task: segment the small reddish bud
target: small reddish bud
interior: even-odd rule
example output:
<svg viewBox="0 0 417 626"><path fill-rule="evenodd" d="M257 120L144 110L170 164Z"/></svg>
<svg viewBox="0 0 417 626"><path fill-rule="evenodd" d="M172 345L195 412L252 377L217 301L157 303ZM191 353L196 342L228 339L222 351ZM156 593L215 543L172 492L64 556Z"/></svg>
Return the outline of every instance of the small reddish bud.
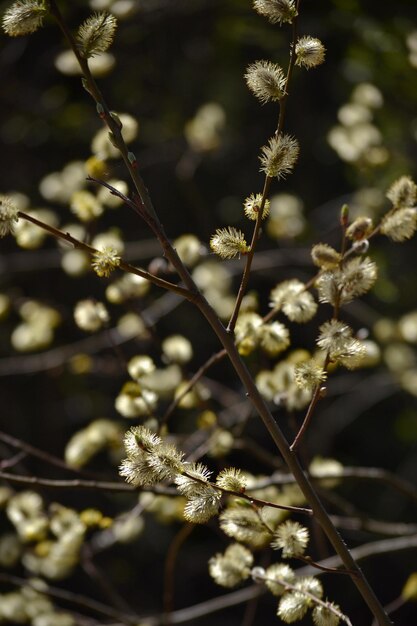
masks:
<svg viewBox="0 0 417 626"><path fill-rule="evenodd" d="M105 119L106 116L104 107L103 106L101 103L97 103L96 108L98 114L101 119Z"/></svg>
<svg viewBox="0 0 417 626"><path fill-rule="evenodd" d="M137 162L135 154L132 152L128 152L128 158L129 162L133 168L136 168L137 166Z"/></svg>

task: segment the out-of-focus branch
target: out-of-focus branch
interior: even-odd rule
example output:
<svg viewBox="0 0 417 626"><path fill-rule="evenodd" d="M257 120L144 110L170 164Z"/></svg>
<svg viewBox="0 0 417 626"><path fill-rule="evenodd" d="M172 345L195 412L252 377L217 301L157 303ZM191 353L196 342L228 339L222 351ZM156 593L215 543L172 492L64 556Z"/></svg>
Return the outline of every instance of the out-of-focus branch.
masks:
<svg viewBox="0 0 417 626"><path fill-rule="evenodd" d="M75 342L54 348L38 354L12 357L0 359L0 377L28 374L50 370L63 365L73 356L80 353L95 354L105 349L124 344L137 338L136 335L128 336L121 334L117 328L112 328ZM171 293L166 293L143 311L141 315L149 325L153 324L176 308L183 301L178 295Z"/></svg>
<svg viewBox="0 0 417 626"><path fill-rule="evenodd" d="M264 594L266 591L264 587L259 585L252 585L252 586L221 596L199 604L175 611L170 616L171 624L183 624L230 607L238 605ZM351 552L353 558L357 561L374 556L383 555L403 550L417 548L417 533L416 535L367 543L352 549ZM321 575L319 571L311 566L307 566L295 570L298 577L299 576ZM318 562L324 567L337 567L341 562L340 557L336 555ZM163 616L153 616L146 618L146 626L163 626Z"/></svg>
<svg viewBox="0 0 417 626"><path fill-rule="evenodd" d="M379 468L357 467L342 467L339 472L329 473L322 477L317 477L311 476L312 482L325 482L329 480L366 480L378 482L388 485L400 492L412 500L417 504L417 488L411 483L405 479L401 478L386 470ZM275 472L272 476L258 481L255 488L260 489L272 485L280 485L291 484L295 482L293 476L287 473L279 472Z"/></svg>

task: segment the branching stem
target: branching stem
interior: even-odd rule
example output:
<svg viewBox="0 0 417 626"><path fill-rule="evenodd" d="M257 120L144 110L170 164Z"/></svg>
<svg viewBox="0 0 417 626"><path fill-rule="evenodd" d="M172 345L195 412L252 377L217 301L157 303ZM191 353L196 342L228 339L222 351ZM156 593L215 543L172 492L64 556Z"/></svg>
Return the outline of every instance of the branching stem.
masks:
<svg viewBox="0 0 417 626"><path fill-rule="evenodd" d="M240 285L232 314L227 327L228 333L233 333L236 325L237 320L244 296L249 282L251 267L260 233L264 209L272 182L273 178L266 175L257 217L253 233L249 252L246 256L246 262ZM280 136L284 126L286 105L289 87L296 59L295 48L297 40L298 21L296 16L293 21L292 30L292 39L290 47L290 56L285 83L284 94L279 103L279 116L275 135ZM297 0L296 6L298 15L300 0Z"/></svg>
<svg viewBox="0 0 417 626"><path fill-rule="evenodd" d="M166 256L178 273L186 289L170 284L169 288L163 280L161 286L180 293L197 306L212 328L224 348L254 407L257 411L312 509L315 517L338 554L346 569L354 572L352 579L380 626L390 626L391 622L371 587L340 536L298 459L293 452L259 392L251 375L238 352L230 332L233 327L233 323L226 329L220 321L216 313L198 290L188 271L170 243L156 214L146 188L138 172L136 161L132 163L119 126L111 115L109 109L90 72L87 61L80 53L72 35L63 20L55 0L50 0L50 9L76 56L84 75L88 91L101 106L104 112L103 117L111 132L134 183L140 199L140 209L145 211L144 219L158 239ZM295 23L293 27L293 43L287 76L289 82L295 61L295 47L297 28ZM285 99L281 106L277 133L282 131L285 109ZM244 292L240 289L239 301L236 306L231 322L237 318ZM263 203L270 185L264 184ZM136 268L124 266L126 271L138 272ZM246 285L250 269L249 265L244 278ZM155 284L161 280L153 276L152 280ZM261 205L260 215L264 212ZM32 217L29 221L36 223ZM67 241L72 242L67 236ZM57 234L50 230L51 234Z"/></svg>
<svg viewBox="0 0 417 626"><path fill-rule="evenodd" d="M32 223L47 232L55 238L71 244L74 248L82 250L92 255L99 251L91 246L75 238L67 232L64 232L24 212L18 211L18 217ZM137 268L131 264L121 261L118 267L125 272L137 275L162 288L173 292L181 296L186 299L193 299L189 291L180 286L164 280L142 269Z"/></svg>

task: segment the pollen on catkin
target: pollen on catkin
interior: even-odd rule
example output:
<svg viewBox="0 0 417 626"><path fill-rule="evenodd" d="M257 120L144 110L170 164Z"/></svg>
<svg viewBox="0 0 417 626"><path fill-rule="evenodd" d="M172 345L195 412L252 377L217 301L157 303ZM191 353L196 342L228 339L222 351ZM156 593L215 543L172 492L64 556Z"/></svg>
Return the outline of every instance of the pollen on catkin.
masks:
<svg viewBox="0 0 417 626"><path fill-rule="evenodd" d="M259 214L262 202L263 195L260 193L256 194L252 194L244 200L244 212L247 218L253 221L257 219ZM262 213L262 219L264 219L269 215L270 209L270 202L267 198L265 200Z"/></svg>
<svg viewBox="0 0 417 626"><path fill-rule="evenodd" d="M284 23L292 23L293 19L297 16L297 9L294 0L254 0L254 8L257 12L265 17L272 23L279 23L280 25Z"/></svg>
<svg viewBox="0 0 417 626"><path fill-rule="evenodd" d="M117 19L112 15L105 12L99 12L90 16L79 28L77 35L77 40L82 53L85 58L89 58L97 54L105 52L110 46L113 40L115 31L117 26Z"/></svg>
<svg viewBox="0 0 417 626"><path fill-rule="evenodd" d="M33 0L19 0L7 9L3 17L2 26L5 33L12 37L19 36L23 36L35 32L38 28L42 26L43 19L47 12L45 2Z"/></svg>
<svg viewBox="0 0 417 626"><path fill-rule="evenodd" d="M287 593L281 598L278 608L277 614L284 623L293 623L303 618L308 609L308 604L307 597L299 591L295 592Z"/></svg>
<svg viewBox="0 0 417 626"><path fill-rule="evenodd" d="M248 549L237 543L233 543L226 549L224 554L219 553L210 559L209 564L209 573L216 583L222 586L231 588L235 586L250 576L250 568L253 563L253 555Z"/></svg>
<svg viewBox="0 0 417 626"><path fill-rule="evenodd" d="M271 323L262 325L258 330L258 337L261 348L270 356L275 356L286 349L290 344L289 330L281 323L276 321Z"/></svg>
<svg viewBox="0 0 417 626"><path fill-rule="evenodd" d="M320 243L313 246L311 253L312 259L314 264L322 269L331 269L338 266L342 258L340 254L333 248L327 244L323 243Z"/></svg>
<svg viewBox="0 0 417 626"><path fill-rule="evenodd" d="M340 617L338 613L340 614L340 607L332 603L327 603L327 605L317 605L313 610L312 614L313 622L315 626L338 626L340 622Z"/></svg>
<svg viewBox="0 0 417 626"><path fill-rule="evenodd" d="M212 486L209 482L210 473L207 467L200 463L195 464L185 464L183 472L179 473L175 478L175 483L179 492L187 498L187 502L184 509L184 516L186 520L195 523L205 523L218 512L220 506L222 494L221 491Z"/></svg>
<svg viewBox="0 0 417 626"><path fill-rule="evenodd" d="M394 182L388 190L386 195L396 209L413 207L417 200L417 186L410 176L402 176Z"/></svg>
<svg viewBox="0 0 417 626"><path fill-rule="evenodd" d="M417 208L402 208L384 217L381 223L381 233L385 235L395 242L401 242L410 239L416 231L417 227Z"/></svg>
<svg viewBox="0 0 417 626"><path fill-rule="evenodd" d="M188 521L195 523L205 523L212 517L217 514L220 507L221 499L221 492L208 485L199 490L199 495L192 496L188 499L184 509L184 518Z"/></svg>
<svg viewBox="0 0 417 626"><path fill-rule="evenodd" d="M314 600L306 594L308 594L316 598L321 599L323 595L323 587L319 579L312 576L305 576L297 579L295 586L298 591L305 593L307 596L307 601L309 606L314 605Z"/></svg>
<svg viewBox="0 0 417 626"><path fill-rule="evenodd" d="M368 258L357 257L352 259L345 263L341 269L335 269L326 271L320 275L315 284L318 291L320 302L329 303L335 306L337 302L343 304L350 302L355 298L368 292L374 284L377 278L377 267L375 263Z"/></svg>
<svg viewBox="0 0 417 626"><path fill-rule="evenodd" d="M371 233L373 229L373 222L371 218L364 216L360 216L354 220L346 230L346 236L350 239L354 241L361 241L367 238Z"/></svg>
<svg viewBox="0 0 417 626"><path fill-rule="evenodd" d="M18 220L18 208L14 204L12 200L8 196L0 195L0 237L5 237L5 236L14 232L14 227Z"/></svg>
<svg viewBox="0 0 417 626"><path fill-rule="evenodd" d="M280 134L269 139L268 145L262 147L260 159L261 163L261 170L269 177L276 177L279 179L283 178L291 172L297 160L299 153L299 145L297 140L289 135Z"/></svg>
<svg viewBox="0 0 417 626"><path fill-rule="evenodd" d="M338 320L331 320L326 322L319 328L320 334L317 340L318 346L324 350L332 350L341 343L343 343L348 339L352 337L353 331L347 324Z"/></svg>
<svg viewBox="0 0 417 626"><path fill-rule="evenodd" d="M295 572L286 563L276 563L266 568L264 582L273 595L278 596L282 596L285 591L285 583L294 584L296 577Z"/></svg>
<svg viewBox="0 0 417 626"><path fill-rule="evenodd" d="M317 340L318 346L324 350L328 351L331 361L342 365L349 369L354 369L360 365L366 354L366 346L359 340L353 337L353 330L346 324L337 320L332 320L323 324L320 328L320 334Z"/></svg>
<svg viewBox="0 0 417 626"><path fill-rule="evenodd" d="M93 254L91 266L99 277L109 277L112 272L120 265L121 259L117 252L114 248L110 247L105 247L101 250L98 250Z"/></svg>
<svg viewBox="0 0 417 626"><path fill-rule="evenodd" d="M136 486L151 485L163 480L172 480L177 473L181 471L182 465L183 453L179 451L172 445L163 443L160 438L144 426L132 427L126 434L125 439L125 446L127 458L123 460L120 469L120 475L124 476L128 482Z"/></svg>
<svg viewBox="0 0 417 626"><path fill-rule="evenodd" d="M218 475L216 479L216 484L220 487L227 490L238 492L244 492L246 485L246 479L241 470L232 467L223 469Z"/></svg>
<svg viewBox="0 0 417 626"><path fill-rule="evenodd" d="M295 51L296 53L296 65L304 67L308 69L318 66L324 62L325 54L325 47L319 39L310 36L306 36L299 39L296 45Z"/></svg>
<svg viewBox="0 0 417 626"><path fill-rule="evenodd" d="M280 101L285 94L285 90L286 78L284 72L280 66L268 61L261 60L249 65L246 72L245 77L248 87L252 92L263 104L272 101Z"/></svg>
<svg viewBox="0 0 417 626"><path fill-rule="evenodd" d="M74 318L75 322L79 328L87 332L94 332L100 329L108 323L110 318L107 310L103 303L90 299L77 302L74 311Z"/></svg>
<svg viewBox="0 0 417 626"><path fill-rule="evenodd" d="M287 521L279 525L274 534L274 538L270 546L275 549L281 549L284 558L290 558L303 555L307 546L309 538L308 529L297 522L290 520Z"/></svg>
<svg viewBox="0 0 417 626"><path fill-rule="evenodd" d="M217 229L215 234L211 237L210 246L214 253L224 259L230 259L242 254L246 254L250 249L247 243L243 232L231 226L227 227L228 228Z"/></svg>
<svg viewBox="0 0 417 626"><path fill-rule="evenodd" d="M185 465L185 472L178 475L175 479L175 483L179 492L183 495L188 498L199 494L200 485L203 490L206 482L208 483L211 473L205 465L201 463L193 463Z"/></svg>
<svg viewBox="0 0 417 626"><path fill-rule="evenodd" d="M313 359L307 361L300 363L295 366L294 379L297 386L302 389L313 389L326 380L326 373L323 369L322 366Z"/></svg>
<svg viewBox="0 0 417 626"><path fill-rule="evenodd" d="M242 506L232 506L223 511L219 518L221 529L226 535L235 539L240 542L246 543L254 548L258 548L265 547L271 541L272 535L268 528L262 521L257 513L252 509Z"/></svg>
<svg viewBox="0 0 417 626"><path fill-rule="evenodd" d="M270 297L271 299L270 306L275 309L280 310L293 322L302 323L309 321L315 314L317 309L317 305L311 293L305 290L304 284L300 281L296 279L292 279L278 284L271 292Z"/></svg>

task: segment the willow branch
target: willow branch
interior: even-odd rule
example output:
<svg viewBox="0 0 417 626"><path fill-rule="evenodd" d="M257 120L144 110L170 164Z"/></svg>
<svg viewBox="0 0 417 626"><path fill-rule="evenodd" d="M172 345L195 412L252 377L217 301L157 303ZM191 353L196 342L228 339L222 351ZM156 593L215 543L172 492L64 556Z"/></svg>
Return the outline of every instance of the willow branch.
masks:
<svg viewBox="0 0 417 626"><path fill-rule="evenodd" d="M91 246L71 236L68 232L64 232L50 225L45 223L29 214L19 211L18 217L34 224L51 235L56 239L65 241L71 244L74 248L82 250L91 255L95 254L99 251ZM137 275L162 288L173 292L181 296L186 299L190 299L190 292L182 287L164 280L144 270L135 267L127 262L121 261L118 267L125 272Z"/></svg>
<svg viewBox="0 0 417 626"><path fill-rule="evenodd" d="M276 578L272 579L265 576L261 578L264 582L270 581L281 584L285 590L295 591L300 593L306 596L310 601L311 605L319 605L326 608L337 617L341 620L345 622L348 626L352 626L350 619L344 614L333 606L331 603L322 601L316 596L307 591L289 583L282 579ZM328 571L328 568L321 567L322 571Z"/></svg>
<svg viewBox="0 0 417 626"><path fill-rule="evenodd" d="M165 624L168 626L171 622L170 617L174 609L174 598L176 565L179 552L181 548L192 532L195 527L195 525L191 523L186 523L181 528L174 538L169 546L165 562L164 573L164 585L163 602L165 617Z"/></svg>
<svg viewBox="0 0 417 626"><path fill-rule="evenodd" d="M417 488L410 482L386 470L380 468L356 467L343 467L337 472L329 473L322 477L310 475L310 479L315 483L325 482L329 480L366 480L380 482L393 488L409 498L417 504ZM259 480L253 488L256 489L261 489L271 485L280 485L291 484L295 482L294 476L290 474L281 472L276 472L270 477Z"/></svg>
<svg viewBox="0 0 417 626"><path fill-rule="evenodd" d="M38 458L48 464L57 467L66 471L82 474L89 474L83 470L72 467L60 458L53 455L19 439L1 431L0 432L0 441L1 441L9 446L23 451L26 454ZM4 467L0 468L4 470Z"/></svg>
<svg viewBox="0 0 417 626"><path fill-rule="evenodd" d="M250 586L221 596L186 608L175 611L171 615L171 624L180 624L187 623L228 608L241 604L266 593L264 587L260 585L252 585ZM373 542L352 549L351 554L357 561L374 556L383 555L404 550L417 548L417 534L411 537L404 537ZM320 572L309 565L295 570L297 576L301 576L320 575ZM341 562L339 556L334 556L319 562L322 567L337 567ZM146 618L147 626L163 626L163 616L151 616Z"/></svg>
<svg viewBox="0 0 417 626"><path fill-rule="evenodd" d="M181 401L213 365L222 360L227 355L226 351L222 349L210 357L195 373L187 382L182 389L181 393L176 396L168 407L160 421L160 429L167 423L170 417Z"/></svg>
<svg viewBox="0 0 417 626"><path fill-rule="evenodd" d="M64 480L43 478L35 476L29 476L17 475L2 471L0 471L0 478L14 484L24 485L34 487L44 487L58 489L67 489L100 490L114 492L136 492L135 488L125 483L120 483L107 481L89 480L74 479Z"/></svg>
<svg viewBox="0 0 417 626"><path fill-rule="evenodd" d="M154 209L149 193L138 171L136 162L131 162L129 158L129 151L125 142L119 125L112 116L109 108L89 68L88 60L83 57L71 32L64 21L56 0L49 0L49 9L73 52L79 64L85 80L85 87L96 103L102 107L102 117L112 135L115 143L120 152L127 169L144 206L147 212L152 216L155 221L160 223Z"/></svg>
<svg viewBox="0 0 417 626"><path fill-rule="evenodd" d="M246 262L241 282L236 299L233 311L227 327L229 333L233 333L237 320L243 299L246 292L249 281L252 264L257 244L259 238L265 205L273 179L272 177L266 175L264 181L262 196L253 233L249 251L246 256ZM298 21L296 16L293 21L292 26L292 38L290 50L290 57L287 72L284 90L284 94L280 100L279 105L279 116L275 135L279 136L283 130L285 118L286 104L288 96L288 91L296 59L295 48L297 40ZM297 0L297 16L301 0Z"/></svg>
<svg viewBox="0 0 417 626"><path fill-rule="evenodd" d="M254 407L257 411L309 504L313 510L314 515L336 551L339 555L346 569L355 573L352 579L371 610L379 621L381 626L390 626L391 622L362 572L352 557L349 550L335 527L312 484L295 454L291 450L287 441L258 390L256 384L245 364L242 360L231 336L220 322L216 314L201 294L197 295L196 304L208 321L224 347L235 370L243 384Z"/></svg>
<svg viewBox="0 0 417 626"><path fill-rule="evenodd" d="M259 392L249 371L241 358L230 334L225 328L212 308L197 288L191 276L168 239L155 213L147 191L136 169L129 161L127 149L118 126L111 116L109 110L90 73L87 62L78 51L73 38L63 21L55 0L50 1L51 10L76 55L86 79L90 93L103 107L105 120L112 132L126 164L138 190L140 202L139 211L146 210L146 222L158 239L166 256L178 273L188 291L187 296L199 309L210 325L225 349L233 366L254 406L297 482L307 501L311 507L318 522L341 559L346 569L356 572L352 580L381 626L390 626L391 622L362 572L354 560L331 520L318 495L298 459L292 452L286 439ZM294 63L295 50L292 49L292 63Z"/></svg>

